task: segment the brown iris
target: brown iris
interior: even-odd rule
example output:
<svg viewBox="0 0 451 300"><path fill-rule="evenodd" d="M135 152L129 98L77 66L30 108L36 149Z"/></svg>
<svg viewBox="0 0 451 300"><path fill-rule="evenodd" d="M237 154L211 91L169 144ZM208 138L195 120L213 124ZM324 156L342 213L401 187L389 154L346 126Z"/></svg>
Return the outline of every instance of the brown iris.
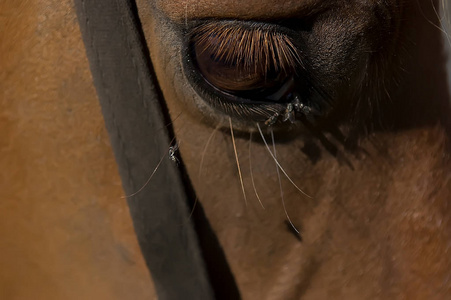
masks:
<svg viewBox="0 0 451 300"><path fill-rule="evenodd" d="M277 90L288 78L293 77L295 71L301 64L300 56L290 37L275 30L272 26L260 24L241 26L226 22L215 22L202 25L194 29L191 40L192 49L197 66L204 79L214 87L225 92L238 95L248 94L253 91L265 92Z"/></svg>

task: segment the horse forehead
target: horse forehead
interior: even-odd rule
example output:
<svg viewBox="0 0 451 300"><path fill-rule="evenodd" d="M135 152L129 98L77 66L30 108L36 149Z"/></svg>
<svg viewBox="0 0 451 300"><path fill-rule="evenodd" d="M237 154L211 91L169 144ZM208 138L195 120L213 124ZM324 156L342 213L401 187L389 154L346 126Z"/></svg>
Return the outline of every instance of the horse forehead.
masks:
<svg viewBox="0 0 451 300"><path fill-rule="evenodd" d="M174 21L180 21L186 18L200 18L219 17L224 18L257 19L265 19L283 17L289 17L294 15L298 15L304 11L307 13L318 6L322 6L333 1L329 0L324 1L312 0L248 0L244 1L240 0L156 0L157 8Z"/></svg>

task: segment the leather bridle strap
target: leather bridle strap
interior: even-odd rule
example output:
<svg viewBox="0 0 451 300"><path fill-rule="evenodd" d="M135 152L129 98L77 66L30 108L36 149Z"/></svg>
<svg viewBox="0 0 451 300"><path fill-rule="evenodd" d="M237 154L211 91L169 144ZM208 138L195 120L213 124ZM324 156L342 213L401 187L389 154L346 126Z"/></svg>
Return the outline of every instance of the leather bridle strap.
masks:
<svg viewBox="0 0 451 300"><path fill-rule="evenodd" d="M128 203L141 250L152 275L159 299L213 299L213 293L200 250L197 236L190 219L184 184L177 166L167 157L170 140L168 131L164 123L164 117L160 103L158 86L148 57L134 1L128 0L75 0L75 5L88 59L106 125L117 162L124 189L127 195L135 193L143 186L158 163L162 162L147 186L133 196L128 198Z"/></svg>

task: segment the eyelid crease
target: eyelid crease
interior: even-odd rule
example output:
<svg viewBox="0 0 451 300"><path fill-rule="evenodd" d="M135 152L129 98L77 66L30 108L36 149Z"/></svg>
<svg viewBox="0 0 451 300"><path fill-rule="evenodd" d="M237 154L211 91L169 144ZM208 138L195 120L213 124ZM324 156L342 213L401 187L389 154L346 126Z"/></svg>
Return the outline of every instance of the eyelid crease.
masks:
<svg viewBox="0 0 451 300"><path fill-rule="evenodd" d="M211 19L215 18L226 19L238 18L241 20L254 20L271 21L277 19L283 19L301 16L307 16L318 13L334 6L340 0L328 0L324 1L310 0L295 1L293 0L248 0L244 1L238 0L176 0L153 0L157 10L169 18L171 21L183 24L186 19Z"/></svg>

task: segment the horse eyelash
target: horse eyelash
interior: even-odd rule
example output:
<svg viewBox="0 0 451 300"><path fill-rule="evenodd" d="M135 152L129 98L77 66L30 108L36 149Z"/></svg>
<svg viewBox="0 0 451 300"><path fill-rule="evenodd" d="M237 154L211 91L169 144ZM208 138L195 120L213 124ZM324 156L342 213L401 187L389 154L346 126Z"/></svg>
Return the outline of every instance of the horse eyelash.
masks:
<svg viewBox="0 0 451 300"><path fill-rule="evenodd" d="M194 28L192 32L192 42L205 45L201 51L209 51L216 59L223 60L226 64L235 65L240 65L249 71L253 67L254 71L261 70L266 73L272 68L277 72L289 72L297 69L297 67L302 66L301 56L292 39L287 35L277 31L270 26L265 24L254 24L245 27L241 26L235 26L230 23L207 23ZM214 43L215 37L222 42Z"/></svg>

